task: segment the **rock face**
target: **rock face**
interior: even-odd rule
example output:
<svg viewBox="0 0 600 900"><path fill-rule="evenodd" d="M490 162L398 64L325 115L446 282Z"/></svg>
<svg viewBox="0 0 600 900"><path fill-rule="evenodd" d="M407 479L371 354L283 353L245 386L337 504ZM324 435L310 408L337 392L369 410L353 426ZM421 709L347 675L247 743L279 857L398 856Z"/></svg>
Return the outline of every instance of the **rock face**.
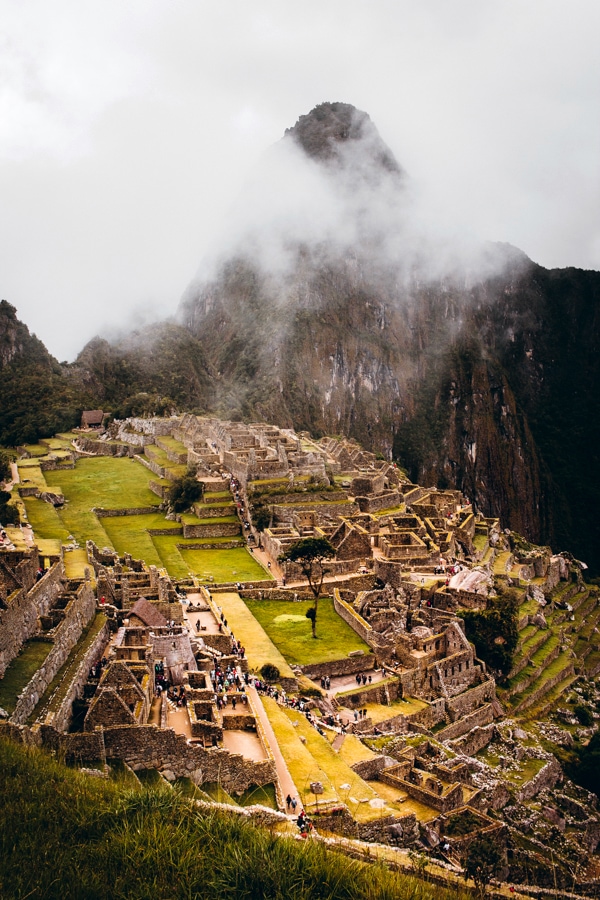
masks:
<svg viewBox="0 0 600 900"><path fill-rule="evenodd" d="M546 271L509 245L489 245L462 259L420 233L412 221L408 181L367 115L346 104L322 104L290 128L275 150L283 155L292 143L300 173L308 165L315 195L301 207L311 227L298 228L292 209L273 266L260 243L268 233L271 250L279 238L273 229L243 236L210 280L191 285L179 310L184 324L199 341L213 377L216 410L236 417L260 417L317 433L346 433L370 448L401 459L416 482L459 487L488 515L501 515L504 521L533 540L549 541L574 551L593 566L599 538L595 515L599 489L584 476L595 469L598 426L600 274L575 270ZM333 224L329 230L311 226L323 220Z"/></svg>

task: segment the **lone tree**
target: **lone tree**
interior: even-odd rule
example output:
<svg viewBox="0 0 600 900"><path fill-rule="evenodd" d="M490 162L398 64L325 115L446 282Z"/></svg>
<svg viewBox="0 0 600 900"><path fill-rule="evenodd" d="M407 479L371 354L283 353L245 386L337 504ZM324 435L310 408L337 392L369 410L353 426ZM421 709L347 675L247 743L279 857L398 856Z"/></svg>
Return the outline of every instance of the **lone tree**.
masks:
<svg viewBox="0 0 600 900"><path fill-rule="evenodd" d="M325 565L325 561L334 557L336 553L335 549L326 538L305 538L291 545L286 552L279 557L279 561L287 561L298 563L307 580L314 597L314 606L306 612L307 618L311 619L312 635L316 639L316 623L319 598L324 578L329 570Z"/></svg>
<svg viewBox="0 0 600 900"><path fill-rule="evenodd" d="M169 507L176 513L180 513L190 508L194 502L196 502L202 498L204 486L202 482L197 481L194 471L188 473L175 481L169 492L168 497Z"/></svg>

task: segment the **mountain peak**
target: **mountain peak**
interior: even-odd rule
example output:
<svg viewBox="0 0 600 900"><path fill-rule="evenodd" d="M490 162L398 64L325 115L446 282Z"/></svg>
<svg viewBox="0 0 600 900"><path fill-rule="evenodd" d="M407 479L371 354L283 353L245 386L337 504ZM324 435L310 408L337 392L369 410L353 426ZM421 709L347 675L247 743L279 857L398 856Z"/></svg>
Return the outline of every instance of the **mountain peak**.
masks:
<svg viewBox="0 0 600 900"><path fill-rule="evenodd" d="M308 114L301 116L292 128L286 129L285 137L293 139L309 157L326 162L340 161L355 147L361 149L361 153L367 150L371 161L377 164L387 171L402 174L402 170L391 151L383 141L377 129L366 112L356 109L353 105L341 102L324 102L313 108Z"/></svg>

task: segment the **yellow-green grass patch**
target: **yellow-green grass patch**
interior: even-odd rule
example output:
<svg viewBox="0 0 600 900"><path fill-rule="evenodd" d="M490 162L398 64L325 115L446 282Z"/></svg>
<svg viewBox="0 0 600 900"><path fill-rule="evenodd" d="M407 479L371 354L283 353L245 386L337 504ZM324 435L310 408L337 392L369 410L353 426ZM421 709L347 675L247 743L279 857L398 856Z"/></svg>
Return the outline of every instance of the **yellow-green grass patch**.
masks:
<svg viewBox="0 0 600 900"><path fill-rule="evenodd" d="M180 441L173 437L169 435L162 435L158 438L160 441L161 445L170 450L183 454L188 452L188 448Z"/></svg>
<svg viewBox="0 0 600 900"><path fill-rule="evenodd" d="M316 628L317 637L313 639L310 619L306 619L306 612L314 606L312 601L292 601L248 600L248 607L286 659L293 665L303 665L333 661L346 657L350 652L361 650L366 654L365 664L371 651L369 647L336 612L331 598L319 598Z"/></svg>
<svg viewBox="0 0 600 900"><path fill-rule="evenodd" d="M34 487L41 491L46 491L48 487L44 474L39 465L39 460L20 460L17 464L20 482L23 487Z"/></svg>
<svg viewBox="0 0 600 900"><path fill-rule="evenodd" d="M19 695L46 659L54 645L50 642L40 641L29 641L24 646L20 654L12 660L0 682L0 706L10 714L14 712Z"/></svg>
<svg viewBox="0 0 600 900"><path fill-rule="evenodd" d="M165 567L172 578L181 579L186 579L189 575L189 569L178 548L177 545L181 540L181 536L177 535L151 535L152 541L161 560L161 564Z"/></svg>
<svg viewBox="0 0 600 900"><path fill-rule="evenodd" d="M66 497L73 506L82 507L89 510L93 507L101 507L111 509L122 509L130 507L139 507L158 506L157 497L148 487L149 481L154 480L154 475L144 466L136 461L126 457L90 457L77 460L75 469L71 470L50 471L46 473L47 484L60 484Z"/></svg>
<svg viewBox="0 0 600 900"><path fill-rule="evenodd" d="M214 594L213 599L223 611L225 618L236 637L246 649L246 654L250 668L258 672L265 663L271 663L277 666L281 676L288 678L295 678L294 673L284 658L238 594L234 592Z"/></svg>
<svg viewBox="0 0 600 900"><path fill-rule="evenodd" d="M95 578L94 571L88 560L86 550L82 548L64 552L64 565L67 578L72 579L81 579L85 577L85 572L86 568L90 571L90 575L93 581Z"/></svg>
<svg viewBox="0 0 600 900"><path fill-rule="evenodd" d="M48 455L48 446L41 444L28 444L24 445L24 449L33 457L42 457Z"/></svg>
<svg viewBox="0 0 600 900"><path fill-rule="evenodd" d="M62 546L61 541L53 539L37 539L37 537L35 542L38 548L40 555L44 557L55 556L60 556Z"/></svg>
<svg viewBox="0 0 600 900"><path fill-rule="evenodd" d="M324 778L313 779L308 772L303 779L293 781L302 795L305 805L314 804L316 800L310 791L310 781L321 780L325 789L323 800L342 800L348 807L355 818L362 823L398 811L382 809L381 797L373 787L357 775L354 771L332 747L328 741L309 723L300 711L286 708L285 712L298 736L304 739L304 744L320 771L324 774Z"/></svg>
<svg viewBox="0 0 600 900"><path fill-rule="evenodd" d="M244 547L239 548L211 550L195 550L181 549L180 552L189 570L195 574L201 580L208 580L212 577L215 583L224 583L267 580L271 577Z"/></svg>
<svg viewBox="0 0 600 900"><path fill-rule="evenodd" d="M108 517L101 520L103 526L113 546L119 555L130 553L135 559L143 559L147 565L162 567L162 562L151 537L148 531L135 525L136 515L126 517Z"/></svg>
<svg viewBox="0 0 600 900"><path fill-rule="evenodd" d="M378 755L364 745L358 737L352 734L347 734L344 739L338 752L340 757L346 765L351 766L357 763L373 759Z"/></svg>
<svg viewBox="0 0 600 900"><path fill-rule="evenodd" d="M299 792L301 802L306 805L314 801L314 796L310 792L309 786L311 782L319 781L323 784L324 792L320 798L323 802L340 802L338 795L325 771L319 766L309 749L300 739L301 732L295 727L282 708L271 698L263 696L261 700L277 738L277 743L286 763L292 779ZM348 783L354 784L359 777L352 771L352 779ZM341 783L346 783L344 778Z"/></svg>
<svg viewBox="0 0 600 900"><path fill-rule="evenodd" d="M113 549L107 533L93 512L84 508L69 505L60 510L59 516L69 534L73 536L80 544L85 545L87 540L93 540L99 548L107 547Z"/></svg>
<svg viewBox="0 0 600 900"><path fill-rule="evenodd" d="M439 811L432 808L411 798L410 796L400 789L393 787L382 782L375 782L376 788L379 795L389 803L400 809L404 815L414 814L419 822L426 823L431 821L439 816Z"/></svg>
<svg viewBox="0 0 600 900"><path fill-rule="evenodd" d="M57 511L53 505L37 498L33 497L23 498L23 502L27 513L28 520L32 527L36 538L50 538L59 540L65 542L68 538L69 533L65 527Z"/></svg>

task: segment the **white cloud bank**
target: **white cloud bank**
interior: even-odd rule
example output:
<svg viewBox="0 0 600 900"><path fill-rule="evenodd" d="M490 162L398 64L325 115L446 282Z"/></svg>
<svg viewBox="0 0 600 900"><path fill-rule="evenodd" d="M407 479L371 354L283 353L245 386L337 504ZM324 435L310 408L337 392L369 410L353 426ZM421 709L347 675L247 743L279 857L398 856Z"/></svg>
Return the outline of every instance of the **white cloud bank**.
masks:
<svg viewBox="0 0 600 900"><path fill-rule="evenodd" d="M302 4L235 0L222 4L184 0L54 0L1 0L0 7L0 293L59 358L72 358L93 334L134 314L146 319L171 313L266 148L318 102L342 100L368 112L381 134L415 184L423 217L450 236L512 242L542 265L600 268L600 56L597 52L600 6L595 0L517 0L485 5L475 0L365 3L360 0L307 0Z"/></svg>

